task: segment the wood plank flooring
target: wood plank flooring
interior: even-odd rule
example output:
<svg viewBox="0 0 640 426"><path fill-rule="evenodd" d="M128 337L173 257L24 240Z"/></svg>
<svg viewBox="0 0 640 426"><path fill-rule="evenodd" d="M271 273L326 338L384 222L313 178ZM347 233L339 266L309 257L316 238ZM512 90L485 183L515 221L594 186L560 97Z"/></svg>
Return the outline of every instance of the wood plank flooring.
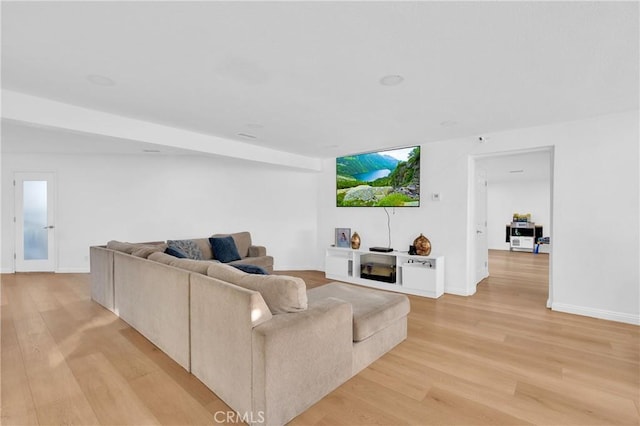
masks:
<svg viewBox="0 0 640 426"><path fill-rule="evenodd" d="M587 425L640 424L640 327L549 311L545 306L547 297L548 255L539 254L490 251L490 277L479 284L477 293L471 297L445 295L436 300L411 296L408 339L292 421L292 425L479 425L494 424ZM31 274L1 275L1 423L35 425L80 424L187 425L216 424L224 421L229 408L200 382L117 317L91 300L87 274ZM303 277L310 288L328 282L319 271L292 271L286 273Z"/></svg>

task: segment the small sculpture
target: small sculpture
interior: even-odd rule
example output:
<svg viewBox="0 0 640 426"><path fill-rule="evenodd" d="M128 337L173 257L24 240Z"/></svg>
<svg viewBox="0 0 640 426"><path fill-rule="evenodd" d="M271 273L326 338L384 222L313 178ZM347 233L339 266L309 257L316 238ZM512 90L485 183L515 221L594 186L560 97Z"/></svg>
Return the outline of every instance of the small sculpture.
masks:
<svg viewBox="0 0 640 426"><path fill-rule="evenodd" d="M414 241L413 245L415 249L417 255L428 256L431 252L431 244L428 238L427 238L421 233Z"/></svg>
<svg viewBox="0 0 640 426"><path fill-rule="evenodd" d="M361 240L360 237L357 232L354 232L351 239L351 248L354 249L359 249L361 244Z"/></svg>

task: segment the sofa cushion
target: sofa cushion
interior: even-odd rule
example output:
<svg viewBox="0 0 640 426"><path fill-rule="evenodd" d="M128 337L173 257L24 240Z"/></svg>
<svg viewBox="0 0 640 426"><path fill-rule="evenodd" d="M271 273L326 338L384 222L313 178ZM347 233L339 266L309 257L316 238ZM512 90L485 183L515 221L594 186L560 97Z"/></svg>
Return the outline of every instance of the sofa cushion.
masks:
<svg viewBox="0 0 640 426"><path fill-rule="evenodd" d="M132 243L116 241L117 240L112 240L107 243L107 249L109 249L130 254L131 254L141 245Z"/></svg>
<svg viewBox="0 0 640 426"><path fill-rule="evenodd" d="M208 269L211 264L211 261L202 260L198 260L178 258L173 258L169 263L169 265L178 268L206 275Z"/></svg>
<svg viewBox="0 0 640 426"><path fill-rule="evenodd" d="M168 240L167 243L168 247L170 248L179 250L185 254L187 258L197 260L203 260L203 256L201 251L197 244L192 240Z"/></svg>
<svg viewBox="0 0 640 426"><path fill-rule="evenodd" d="M150 254L147 259L150 260L160 263L166 264L169 265L169 263L175 259L177 258L173 256L163 252L156 252L151 254Z"/></svg>
<svg viewBox="0 0 640 426"><path fill-rule="evenodd" d="M353 310L353 338L354 342L362 341L390 325L397 320L407 315L410 310L409 298L405 295L363 288L335 282L311 289L307 292L309 301L314 302L324 298L333 297L351 303Z"/></svg>
<svg viewBox="0 0 640 426"><path fill-rule="evenodd" d="M160 252L156 252L149 255L148 260L154 261L178 268L207 275L208 267L216 260L201 260L201 261L185 258L178 258L168 254Z"/></svg>
<svg viewBox="0 0 640 426"><path fill-rule="evenodd" d="M246 273L253 274L269 275L268 274L268 273L265 269L261 267L256 265L246 264L236 263L230 264L230 266L232 266Z"/></svg>
<svg viewBox="0 0 640 426"><path fill-rule="evenodd" d="M209 238L197 238L191 240L197 245L200 250L202 254L202 259L204 260L208 260L213 259L213 254Z"/></svg>
<svg viewBox="0 0 640 426"><path fill-rule="evenodd" d="M306 286L303 280L297 277L293 277L280 275L264 275L248 274L228 265L220 264L213 264L208 268L207 273L210 276L244 288L260 292L265 302L269 308L272 314L278 314L303 311L307 309L307 297Z"/></svg>
<svg viewBox="0 0 640 426"><path fill-rule="evenodd" d="M141 245L134 250L131 254L134 256L139 257L146 258L153 253L158 252L164 252L168 246L165 244L159 244L157 245Z"/></svg>
<svg viewBox="0 0 640 426"><path fill-rule="evenodd" d="M230 236L225 237L213 237L209 238L212 249L214 259L218 260L224 263L240 260L242 258L238 252L234 239Z"/></svg>
<svg viewBox="0 0 640 426"><path fill-rule="evenodd" d="M207 275L214 278L233 284L235 284L248 274L235 268L231 266L220 263L214 263L208 268Z"/></svg>

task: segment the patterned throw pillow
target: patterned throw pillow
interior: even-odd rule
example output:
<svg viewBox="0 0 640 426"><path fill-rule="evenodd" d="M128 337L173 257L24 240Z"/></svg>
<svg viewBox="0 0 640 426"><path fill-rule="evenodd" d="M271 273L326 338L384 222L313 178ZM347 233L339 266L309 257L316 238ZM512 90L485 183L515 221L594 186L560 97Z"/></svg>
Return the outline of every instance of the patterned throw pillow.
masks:
<svg viewBox="0 0 640 426"><path fill-rule="evenodd" d="M187 258L197 260L203 260L203 256L201 251L197 244L192 240L168 240L167 242L168 248L175 250L184 254Z"/></svg>

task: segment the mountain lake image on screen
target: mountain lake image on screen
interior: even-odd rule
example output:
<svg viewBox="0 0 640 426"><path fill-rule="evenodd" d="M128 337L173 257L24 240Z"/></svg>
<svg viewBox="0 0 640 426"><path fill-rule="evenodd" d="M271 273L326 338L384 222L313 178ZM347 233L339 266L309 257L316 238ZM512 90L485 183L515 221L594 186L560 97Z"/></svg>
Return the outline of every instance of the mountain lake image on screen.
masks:
<svg viewBox="0 0 640 426"><path fill-rule="evenodd" d="M341 207L418 207L420 203L420 146L394 149L345 156L336 158L336 206Z"/></svg>

